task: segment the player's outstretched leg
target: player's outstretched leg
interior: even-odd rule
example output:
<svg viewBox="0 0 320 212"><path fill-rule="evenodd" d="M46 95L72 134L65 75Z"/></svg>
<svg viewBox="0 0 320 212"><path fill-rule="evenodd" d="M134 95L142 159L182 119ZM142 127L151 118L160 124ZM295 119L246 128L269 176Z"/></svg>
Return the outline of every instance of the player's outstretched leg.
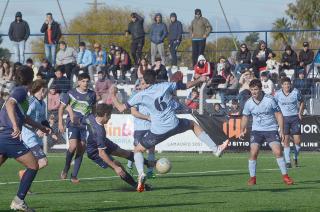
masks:
<svg viewBox="0 0 320 212"><path fill-rule="evenodd" d="M255 143L251 143L250 146L250 157L248 162L248 166L250 177L248 181L248 185L251 186L256 184L256 169L257 159L259 151L259 144Z"/></svg>
<svg viewBox="0 0 320 212"><path fill-rule="evenodd" d="M71 182L75 184L79 183L80 181L77 177L80 169L83 158L83 153L84 155L85 149L86 147L85 142L82 141L77 144L75 160L74 161L74 166L73 171L71 175Z"/></svg>
<svg viewBox="0 0 320 212"><path fill-rule="evenodd" d="M227 148L230 141L229 142L229 138L220 145L218 147L216 144L209 136L198 124L193 121L192 122L192 128L196 136L212 150L215 156L220 157L225 149Z"/></svg>
<svg viewBox="0 0 320 212"><path fill-rule="evenodd" d="M143 153L146 149L140 144L138 144L134 149L134 158L135 164L138 174L138 183L137 190L138 192L142 192L145 190L145 186L146 176L144 172L144 162Z"/></svg>
<svg viewBox="0 0 320 212"><path fill-rule="evenodd" d="M291 168L292 167L291 163L290 154L290 137L289 135L285 135L285 136L283 144L284 148L283 152L285 161L286 162L286 166L287 168Z"/></svg>
<svg viewBox="0 0 320 212"><path fill-rule="evenodd" d="M288 185L292 185L294 183L292 179L288 176L286 165L286 163L282 155L281 146L279 142L272 142L268 144L272 150L274 155L275 155L278 165L282 175L283 182Z"/></svg>
<svg viewBox="0 0 320 212"><path fill-rule="evenodd" d="M69 147L66 153L66 157L65 164L64 168L61 173L60 176L61 179L66 179L71 165L72 159L75 153L77 145L77 140L75 139L70 139L69 143Z"/></svg>
<svg viewBox="0 0 320 212"><path fill-rule="evenodd" d="M27 153L15 159L27 168L22 177L19 188L17 194L12 201L10 207L12 210L27 211L34 211L34 210L28 207L24 200L27 193L30 188L33 181L37 173L39 167L37 162L31 152Z"/></svg>
<svg viewBox="0 0 320 212"><path fill-rule="evenodd" d="M151 147L153 148L148 149L148 161L152 164L156 163L155 162L155 147ZM154 165L150 165L147 169L147 178L150 179L154 179L156 177L153 171L154 169Z"/></svg>

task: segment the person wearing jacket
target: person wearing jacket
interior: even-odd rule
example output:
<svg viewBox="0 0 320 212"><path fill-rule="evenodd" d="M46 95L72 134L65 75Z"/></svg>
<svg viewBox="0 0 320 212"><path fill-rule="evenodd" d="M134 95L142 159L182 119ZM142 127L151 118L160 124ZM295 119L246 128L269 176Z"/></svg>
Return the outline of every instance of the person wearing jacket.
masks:
<svg viewBox="0 0 320 212"><path fill-rule="evenodd" d="M282 55L280 71L289 70L294 69L292 70L296 70L298 62L297 54L293 51L290 45L288 45L285 47L285 51Z"/></svg>
<svg viewBox="0 0 320 212"><path fill-rule="evenodd" d="M169 46L171 57L171 65L173 66L177 66L177 50L181 42L182 38L183 28L181 22L177 20L177 16L174 12L170 14L170 22L168 38L169 40Z"/></svg>
<svg viewBox="0 0 320 212"><path fill-rule="evenodd" d="M92 65L91 65L88 67L90 78L94 83L94 76L95 72L97 73L101 71L106 72L107 55L106 53L102 48L100 43L95 43L94 46L94 51L92 55Z"/></svg>
<svg viewBox="0 0 320 212"><path fill-rule="evenodd" d="M307 75L310 69L311 63L313 62L314 58L314 52L310 49L309 48L309 44L308 42L304 42L303 45L303 51L302 49L299 53L299 55L298 62L299 60L299 65L298 69L304 69ZM297 78L297 75L296 76Z"/></svg>
<svg viewBox="0 0 320 212"><path fill-rule="evenodd" d="M156 80L159 82L167 82L168 80L168 75L165 65L164 66L161 62L161 58L159 57L158 56L155 60L155 64L150 68L156 72Z"/></svg>
<svg viewBox="0 0 320 212"><path fill-rule="evenodd" d="M60 41L59 44L59 51L57 52L56 59L56 64L58 67L63 69L66 74L68 79L71 79L71 74L74 67L76 66L77 52L74 48L68 46L66 42L64 41Z"/></svg>
<svg viewBox="0 0 320 212"><path fill-rule="evenodd" d="M131 54L135 65L137 65L139 60L141 59L143 46L144 46L145 38L144 25L143 27L144 21L144 19L136 13L132 13L131 16L131 21L128 25L128 29L126 32L126 37L129 33L131 36L132 41L131 44Z"/></svg>
<svg viewBox="0 0 320 212"><path fill-rule="evenodd" d="M154 20L156 22L152 24L151 27L150 31L151 49L151 62L153 66L155 63L155 58L158 51L159 53L161 58L162 64L165 64L165 57L164 44L164 40L168 33L167 31L167 27L162 21L162 16L160 13L156 13Z"/></svg>
<svg viewBox="0 0 320 212"><path fill-rule="evenodd" d="M265 42L261 40L258 45L256 50L253 52L252 59L252 64L254 73L256 78L259 78L260 76L260 69L265 69L266 65L267 66L266 62L268 59L269 53L272 53L272 50L268 48Z"/></svg>
<svg viewBox="0 0 320 212"><path fill-rule="evenodd" d="M53 66L55 66L56 58L56 47L59 42L59 40L61 37L61 31L59 23L53 20L52 13L47 13L46 15L46 19L41 28L41 33L45 33L44 37L45 49L45 54L47 59L51 62Z"/></svg>
<svg viewBox="0 0 320 212"><path fill-rule="evenodd" d="M207 62L204 56L203 55L199 55L197 64L194 67L194 79L197 79L201 77L199 76L205 76L207 77L212 78L213 74L212 69L210 62Z"/></svg>
<svg viewBox="0 0 320 212"><path fill-rule="evenodd" d="M72 73L74 75L78 76L80 70L84 71L84 72L88 73L88 68L92 63L92 53L90 50L86 49L86 45L84 42L80 42L79 45L79 52L77 56L77 65L73 68ZM71 77L71 80L73 80L73 77ZM92 78L91 80L93 80Z"/></svg>
<svg viewBox="0 0 320 212"><path fill-rule="evenodd" d="M28 23L24 20L22 18L22 14L21 12L17 12L15 16L15 19L10 25L8 34L13 46L14 50L15 62L24 63L24 59L25 43L29 37L30 33L30 29Z"/></svg>
<svg viewBox="0 0 320 212"><path fill-rule="evenodd" d="M193 66L196 65L199 55L204 55L205 47L206 43L206 39L212 31L212 27L210 23L207 18L202 17L202 13L200 9L195 9L195 17L191 23L190 30L192 41L192 56Z"/></svg>
<svg viewBox="0 0 320 212"><path fill-rule="evenodd" d="M240 50L237 52L236 59L237 64L235 70L236 74L240 76L243 70L249 68L250 68L251 60L251 55L250 51L245 43L244 43L240 45Z"/></svg>

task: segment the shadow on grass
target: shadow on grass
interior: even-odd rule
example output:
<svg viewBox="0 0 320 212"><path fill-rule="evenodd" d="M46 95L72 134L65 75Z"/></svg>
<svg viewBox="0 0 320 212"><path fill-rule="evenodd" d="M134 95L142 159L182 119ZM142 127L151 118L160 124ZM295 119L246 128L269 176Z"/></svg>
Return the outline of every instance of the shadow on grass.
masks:
<svg viewBox="0 0 320 212"><path fill-rule="evenodd" d="M244 175L248 175L248 173L230 173L221 173L211 172L213 173L208 173L200 174L202 173L196 174L184 174L178 175L180 174L174 175L163 175L159 176L159 179L172 178L193 178L210 177L220 177L235 176Z"/></svg>

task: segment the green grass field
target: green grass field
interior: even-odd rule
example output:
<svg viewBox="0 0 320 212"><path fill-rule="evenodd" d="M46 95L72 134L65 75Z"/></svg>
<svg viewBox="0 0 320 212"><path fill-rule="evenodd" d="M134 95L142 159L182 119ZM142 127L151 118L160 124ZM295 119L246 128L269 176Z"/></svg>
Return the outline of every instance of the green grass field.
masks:
<svg viewBox="0 0 320 212"><path fill-rule="evenodd" d="M156 155L160 157L166 157L171 160L173 167L170 173L148 181L153 187L153 191L141 193L135 192L114 175L110 169L104 170L94 165L89 159L85 157L79 176L82 180L80 184L74 185L67 181L59 181L58 177L64 163L64 154L49 154L49 167L40 171L32 187L34 194L27 197L28 204L39 211L167 211L280 211L320 211L320 153L302 153L300 162L302 167L290 169L289 173L295 181L295 185L289 186L283 184L275 161L270 152L261 153L258 163L257 185L249 188L246 184L248 178L247 163L247 153L229 153L219 159L209 154L181 153L165 153ZM20 167L15 161L11 160L0 168L0 211L7 211L18 186L17 172Z"/></svg>

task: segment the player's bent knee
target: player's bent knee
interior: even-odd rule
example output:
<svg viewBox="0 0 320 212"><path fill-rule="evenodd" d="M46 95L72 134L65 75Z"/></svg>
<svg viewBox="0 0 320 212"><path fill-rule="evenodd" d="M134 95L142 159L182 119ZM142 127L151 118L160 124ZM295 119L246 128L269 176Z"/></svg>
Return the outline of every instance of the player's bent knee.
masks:
<svg viewBox="0 0 320 212"><path fill-rule="evenodd" d="M47 158L43 158L39 160L38 161L39 169L41 169L47 166L48 166L48 162Z"/></svg>

